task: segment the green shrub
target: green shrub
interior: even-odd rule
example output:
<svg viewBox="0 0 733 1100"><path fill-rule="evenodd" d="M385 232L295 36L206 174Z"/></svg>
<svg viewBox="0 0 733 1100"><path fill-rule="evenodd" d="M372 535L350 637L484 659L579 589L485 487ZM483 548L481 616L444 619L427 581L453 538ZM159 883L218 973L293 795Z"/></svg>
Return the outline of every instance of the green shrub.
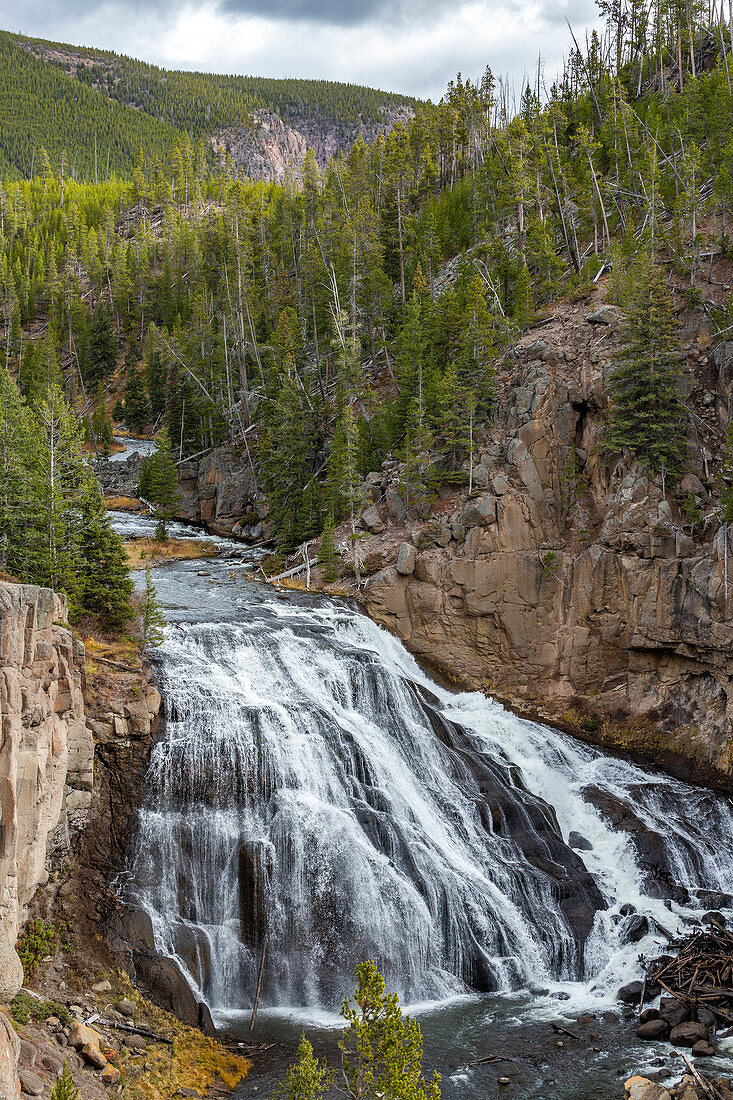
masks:
<svg viewBox="0 0 733 1100"><path fill-rule="evenodd" d="M690 524L694 527L698 526L702 520L702 514L693 494L689 493L681 506L681 510Z"/></svg>
<svg viewBox="0 0 733 1100"><path fill-rule="evenodd" d="M601 727L602 723L600 718L594 714L583 716L578 723L579 727L586 732L593 733L598 731Z"/></svg>
<svg viewBox="0 0 733 1100"><path fill-rule="evenodd" d="M40 962L45 956L55 954L58 949L58 931L53 923L37 918L27 924L16 945L16 949L22 963L25 981L30 979L37 969Z"/></svg>
<svg viewBox="0 0 733 1100"><path fill-rule="evenodd" d="M35 999L26 993L20 992L10 1002L11 1016L19 1025L26 1025L32 1020L37 1022L56 1016L65 1026L71 1023L71 1017L66 1007L54 1001L43 1001Z"/></svg>
<svg viewBox="0 0 733 1100"><path fill-rule="evenodd" d="M72 1076L66 1062L64 1062L62 1071L58 1078L51 1095L51 1100L78 1100L79 1093L74 1084Z"/></svg>

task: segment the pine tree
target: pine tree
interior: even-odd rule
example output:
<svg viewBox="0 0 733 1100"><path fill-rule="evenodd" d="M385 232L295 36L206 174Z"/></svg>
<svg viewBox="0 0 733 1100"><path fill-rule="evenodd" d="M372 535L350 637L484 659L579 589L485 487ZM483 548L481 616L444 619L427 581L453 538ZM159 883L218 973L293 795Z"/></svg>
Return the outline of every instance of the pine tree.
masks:
<svg viewBox="0 0 733 1100"><path fill-rule="evenodd" d="M100 380L97 385L96 398L96 406L92 421L97 448L100 454L106 459L110 457L113 438L113 426L106 407L106 401L103 386Z"/></svg>
<svg viewBox="0 0 733 1100"><path fill-rule="evenodd" d="M134 590L123 542L119 535L112 530L99 485L90 474L85 480L79 504L79 515L81 538L79 550L83 566L79 599L83 611L97 617L103 626L115 629L123 626L134 614L130 599Z"/></svg>
<svg viewBox="0 0 733 1100"><path fill-rule="evenodd" d="M153 325L149 334L149 349L146 356L146 380L150 403L151 414L154 421L159 421L165 412L166 406L166 391L167 371L157 337L157 330Z"/></svg>
<svg viewBox="0 0 733 1100"><path fill-rule="evenodd" d="M85 376L91 381L102 380L114 372L117 362L118 345L113 331L112 322L109 312L104 305L100 303L94 313L92 319L84 357Z"/></svg>
<svg viewBox="0 0 733 1100"><path fill-rule="evenodd" d="M322 536L320 541L318 562L323 574L323 578L326 583L332 583L336 581L338 574L338 555L335 544L333 515L330 511L323 528Z"/></svg>
<svg viewBox="0 0 733 1100"><path fill-rule="evenodd" d="M173 458L170 440L167 430L163 429L157 436L155 451L143 459L138 488L140 496L155 506L155 513L164 539L166 536L166 524L173 516L180 501L177 466Z"/></svg>
<svg viewBox="0 0 733 1100"><path fill-rule="evenodd" d="M688 414L680 395L679 349L680 339L671 298L661 271L655 264L648 263L645 277L637 285L633 303L629 311L615 368L609 379L609 411L599 450L607 456L616 456L627 449L653 473L676 477L682 472L686 459Z"/></svg>
<svg viewBox="0 0 733 1100"><path fill-rule="evenodd" d="M165 619L159 608L155 586L152 577L150 563L148 562L145 569L145 588L140 601L140 633L141 643L144 649L155 648L161 645L164 640Z"/></svg>
<svg viewBox="0 0 733 1100"><path fill-rule="evenodd" d="M274 1094L276 1100L320 1100L324 1093L331 1085L335 1076L325 1063L315 1057L311 1044L302 1033L297 1053L296 1064L288 1068L285 1080L278 1086Z"/></svg>
<svg viewBox="0 0 733 1100"><path fill-rule="evenodd" d="M64 1062L61 1073L57 1079L51 1094L51 1100L78 1100L79 1094L78 1090L74 1084L72 1075L66 1062Z"/></svg>
<svg viewBox="0 0 733 1100"><path fill-rule="evenodd" d="M353 996L344 1000L340 1013L348 1025L339 1044L342 1056L340 1080L326 1065L315 1058L311 1044L303 1037L299 1045L297 1059L275 1094L281 1100L321 1100L327 1090L334 1089L351 1100L440 1100L440 1079L437 1072L428 1083L422 1073L422 1034L417 1020L403 1016L396 993L385 993L385 982L372 960L357 964L357 988Z"/></svg>
<svg viewBox="0 0 733 1100"><path fill-rule="evenodd" d="M347 404L342 408L334 435L333 445L329 459L329 470L330 488L332 503L344 511L350 521L354 571L359 583L359 561L356 546L357 537L356 525L359 514L364 502L363 489L363 479L361 475L359 457L360 441L358 429L351 407Z"/></svg>
<svg viewBox="0 0 733 1100"><path fill-rule="evenodd" d="M134 432L141 432L144 428L149 419L150 413L143 375L133 360L127 367L127 373L124 390L124 423L128 430Z"/></svg>
<svg viewBox="0 0 733 1100"><path fill-rule="evenodd" d="M532 314L532 285L529 270L525 264L520 270L516 279L514 289L513 320L520 330L526 329L531 322Z"/></svg>
<svg viewBox="0 0 733 1100"><path fill-rule="evenodd" d="M422 1075L422 1038L420 1026L413 1018L403 1016L396 993L385 993L385 982L372 960L356 965L358 981L352 1004L350 999L344 999L341 1014L349 1025L340 1043L344 1079L347 1095L355 1100L375 1100L379 1097L398 1097L402 1100L440 1100L439 1077L436 1073L429 1084Z"/></svg>

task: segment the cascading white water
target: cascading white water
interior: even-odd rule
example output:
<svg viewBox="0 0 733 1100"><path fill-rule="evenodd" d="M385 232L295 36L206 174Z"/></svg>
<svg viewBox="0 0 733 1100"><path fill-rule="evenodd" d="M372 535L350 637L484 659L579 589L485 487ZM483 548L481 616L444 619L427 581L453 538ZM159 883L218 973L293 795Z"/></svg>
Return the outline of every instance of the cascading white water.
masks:
<svg viewBox="0 0 733 1100"><path fill-rule="evenodd" d="M719 898L696 891L733 891L733 815L726 799L610 758L551 729L518 719L479 694L451 694L431 681L399 642L352 608L294 596L285 601L259 585L237 590L228 608L212 584L211 607L201 600L194 615L174 614L158 662L167 711L166 736L153 750L145 802L124 891L127 903L151 915L158 952L176 957L198 995L219 1013L251 1005L263 940L268 937L263 1000L268 1006L334 1006L354 987L354 962L374 957L392 987L407 1001L442 998L471 989L509 989L585 981L601 995L613 992L657 932L653 920L672 930ZM624 943L629 919L619 912L626 904L651 917L650 933L640 943ZM573 830L587 841L587 850L574 852L567 843Z"/></svg>

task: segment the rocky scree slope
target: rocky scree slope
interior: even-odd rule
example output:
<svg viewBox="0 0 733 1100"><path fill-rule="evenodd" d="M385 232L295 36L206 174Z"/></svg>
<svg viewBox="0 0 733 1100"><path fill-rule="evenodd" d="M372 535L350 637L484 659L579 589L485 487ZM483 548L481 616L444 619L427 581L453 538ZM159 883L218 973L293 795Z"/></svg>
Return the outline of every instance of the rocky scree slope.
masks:
<svg viewBox="0 0 733 1100"><path fill-rule="evenodd" d="M731 581L726 592L727 558L733 557L733 542L721 523L719 505L710 493L733 403L733 342L712 343L710 321L698 312L687 316L683 330L684 376L697 442L676 496L628 460L608 468L595 452L606 404L605 387L618 343L619 315L598 290L595 301L556 306L549 321L525 333L505 359L501 380L502 403L493 426L478 437L471 498L444 485L427 518L407 509L400 495L398 463L389 460L366 479L365 491L372 499L362 515L359 554L372 573L360 596L370 616L396 633L416 655L457 683L490 692L522 712L565 727L585 738L679 774L733 791L733 633ZM689 497L703 518L692 524L678 507Z"/></svg>

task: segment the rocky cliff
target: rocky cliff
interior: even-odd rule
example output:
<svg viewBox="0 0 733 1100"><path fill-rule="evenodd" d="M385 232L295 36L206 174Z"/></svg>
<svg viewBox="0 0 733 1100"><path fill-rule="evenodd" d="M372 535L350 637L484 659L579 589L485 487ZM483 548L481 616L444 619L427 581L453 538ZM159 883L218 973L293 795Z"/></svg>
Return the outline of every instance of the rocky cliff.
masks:
<svg viewBox="0 0 733 1100"><path fill-rule="evenodd" d="M0 582L0 716L2 724L0 742L0 1001L13 996L23 982L22 968L14 946L24 910L47 875L47 860L52 853L68 850L71 834L83 825L90 802L93 782L93 742L85 721L83 701L84 650L67 629L66 601L47 589Z"/></svg>
<svg viewBox="0 0 733 1100"><path fill-rule="evenodd" d="M228 156L253 179L282 183L289 179L296 183L300 182L307 149L313 149L317 162L322 169L341 152L347 153L358 137L370 143L380 134L386 134L399 122L405 122L415 113L409 105L382 107L382 120L377 123L355 125L338 118L320 117L296 112L286 119L273 111L256 109L253 118L254 126L230 126L216 131L210 139L213 151L223 165Z"/></svg>
<svg viewBox="0 0 733 1100"><path fill-rule="evenodd" d="M227 536L232 534L255 542L267 536L264 522L267 512L264 496L259 489L256 476L246 451L230 445L225 445L213 449L202 456L183 461L179 466L181 500L178 518L203 526L212 533ZM134 454L124 461L95 463L95 471L110 506L132 508L141 506L137 498L142 459L140 455Z"/></svg>
<svg viewBox="0 0 733 1100"><path fill-rule="evenodd" d="M733 344L711 347L710 323L700 315L689 316L684 331L684 374L696 439L689 472L675 492L627 461L610 468L600 462L595 449L606 400L604 386L618 341L619 316L600 299L583 305L561 304L550 320L521 339L504 362L501 380L503 401L491 431L479 436L471 496L444 488L430 515L421 519L401 501L396 462L368 477L366 488L373 502L361 522L367 533L359 549L364 562L383 565L369 580L361 596L370 614L399 635L414 653L457 683L486 690L522 711L564 726L583 737L660 765L682 776L733 789L732 719L733 715L733 577L729 580L733 546L713 494L715 461L722 452L722 431L730 416L733 390Z"/></svg>

